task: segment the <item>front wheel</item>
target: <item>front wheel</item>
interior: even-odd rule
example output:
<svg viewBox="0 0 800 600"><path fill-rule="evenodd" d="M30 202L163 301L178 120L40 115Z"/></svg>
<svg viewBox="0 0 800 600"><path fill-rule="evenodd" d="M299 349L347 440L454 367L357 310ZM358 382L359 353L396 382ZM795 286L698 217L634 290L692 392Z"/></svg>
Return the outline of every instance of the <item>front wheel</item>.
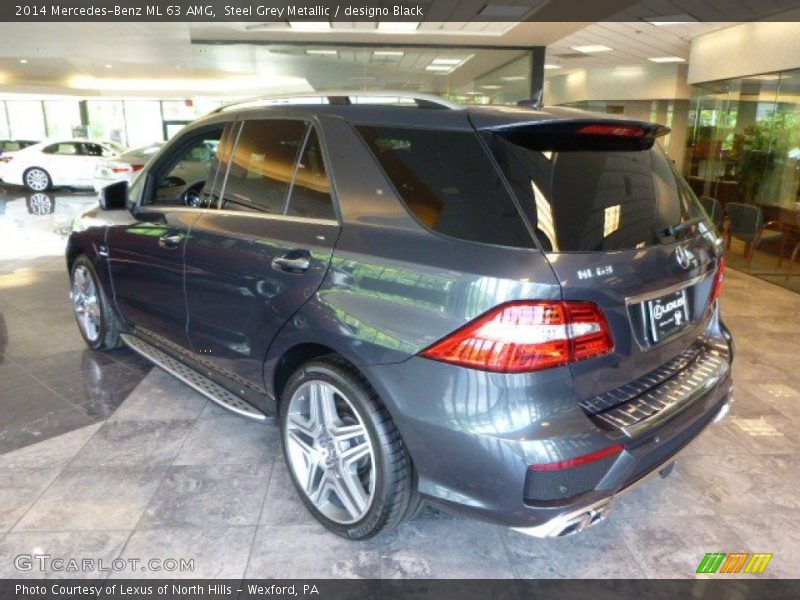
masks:
<svg viewBox="0 0 800 600"><path fill-rule="evenodd" d="M82 336L87 345L93 349L113 349L122 345L119 334L120 324L103 291L91 262L85 255L81 255L74 261L71 271L71 289L70 293L75 318Z"/></svg>
<svg viewBox="0 0 800 600"><path fill-rule="evenodd" d="M280 420L284 453L293 482L307 508L326 528L343 537L354 540L366 539L393 528L403 520L416 500L411 462L401 438L388 412L363 376L351 365L334 356L304 364L287 382L280 408Z"/></svg>

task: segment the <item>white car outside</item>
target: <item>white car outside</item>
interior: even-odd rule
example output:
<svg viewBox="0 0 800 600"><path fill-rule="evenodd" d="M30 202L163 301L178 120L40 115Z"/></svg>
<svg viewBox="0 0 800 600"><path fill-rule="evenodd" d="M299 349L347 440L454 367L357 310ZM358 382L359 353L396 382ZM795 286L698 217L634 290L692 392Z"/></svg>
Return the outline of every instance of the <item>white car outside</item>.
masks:
<svg viewBox="0 0 800 600"><path fill-rule="evenodd" d="M5 183L24 186L33 191L40 192L55 186L82 187L93 187L93 180L97 163L104 158L115 157L125 152L125 148L113 142L75 139L51 140L38 143L13 153L9 153L5 158L11 158L3 165L2 178Z"/></svg>

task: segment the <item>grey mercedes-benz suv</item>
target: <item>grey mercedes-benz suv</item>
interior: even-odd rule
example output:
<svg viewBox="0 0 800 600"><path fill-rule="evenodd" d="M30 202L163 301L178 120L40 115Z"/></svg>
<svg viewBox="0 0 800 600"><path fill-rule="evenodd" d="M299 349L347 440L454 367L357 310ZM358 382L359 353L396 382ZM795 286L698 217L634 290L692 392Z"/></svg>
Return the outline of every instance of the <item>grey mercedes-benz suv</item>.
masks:
<svg viewBox="0 0 800 600"><path fill-rule="evenodd" d="M614 497L650 473L667 473L674 455L728 409L732 396L730 373L733 345L718 312L724 265L720 240L693 194L656 142L668 130L658 125L561 108L463 107L434 98L340 93L280 101L263 100L226 107L185 128L169 142L130 185L123 181L103 189L100 204L76 221L66 252L79 331L92 349L109 349L124 343L225 407L255 420L277 415L286 459L295 487L309 511L333 533L362 540L395 526L428 502L545 537L574 533L602 519ZM190 182L176 169L197 147L216 147L214 160Z"/></svg>

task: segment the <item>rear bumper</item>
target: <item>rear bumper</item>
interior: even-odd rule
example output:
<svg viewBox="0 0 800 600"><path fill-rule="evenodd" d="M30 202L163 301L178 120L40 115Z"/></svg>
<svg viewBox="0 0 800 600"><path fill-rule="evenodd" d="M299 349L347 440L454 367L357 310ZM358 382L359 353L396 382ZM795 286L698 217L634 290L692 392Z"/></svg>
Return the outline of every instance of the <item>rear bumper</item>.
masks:
<svg viewBox="0 0 800 600"><path fill-rule="evenodd" d="M729 366L710 384L662 417L632 432L600 427L579 405L569 392L567 368L536 373L536 377L474 371L415 357L401 364L366 367L369 376L385 400L407 445L418 474L420 492L427 500L470 516L523 530L534 535L559 535L578 521L576 530L603 518L615 496L672 461L675 455L726 410L733 397ZM530 465L539 465L591 454L621 443L625 449L598 464L602 471L593 470L589 489L576 468L554 471L546 486L556 491L537 501L526 494L526 488L536 489L540 482L529 483Z"/></svg>

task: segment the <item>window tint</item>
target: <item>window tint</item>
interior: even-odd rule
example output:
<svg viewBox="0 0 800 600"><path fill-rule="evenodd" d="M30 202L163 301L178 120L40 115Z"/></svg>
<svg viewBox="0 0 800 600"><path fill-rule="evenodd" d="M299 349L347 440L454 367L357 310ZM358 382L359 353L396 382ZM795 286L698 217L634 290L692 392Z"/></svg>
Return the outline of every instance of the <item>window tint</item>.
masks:
<svg viewBox="0 0 800 600"><path fill-rule="evenodd" d="M408 208L422 223L434 230L453 237L478 242L520 247L533 247L533 241L513 202L475 133L416 129L361 126L359 130Z"/></svg>
<svg viewBox="0 0 800 600"><path fill-rule="evenodd" d="M225 187L222 208L230 210L247 210L278 214L284 213L290 185L294 172L295 165L308 125L302 121L262 120L245 122L233 155Z"/></svg>
<svg viewBox="0 0 800 600"><path fill-rule="evenodd" d="M530 145L517 135L512 143L501 134L488 134L486 138L519 199L534 221L537 235L546 250L555 252L624 250L669 242L675 239L664 236L665 229L686 219L702 216L698 204L657 146L647 150L588 149L563 151L547 150L546 137L532 134Z"/></svg>
<svg viewBox="0 0 800 600"><path fill-rule="evenodd" d="M299 217L326 219L335 219L335 213L332 200L329 180L326 171L316 130L312 127L309 132L302 155L298 164L290 198L286 214Z"/></svg>
<svg viewBox="0 0 800 600"><path fill-rule="evenodd" d="M46 147L43 151L44 153L62 155L78 155L79 153L78 149L76 144L72 143L58 143Z"/></svg>

